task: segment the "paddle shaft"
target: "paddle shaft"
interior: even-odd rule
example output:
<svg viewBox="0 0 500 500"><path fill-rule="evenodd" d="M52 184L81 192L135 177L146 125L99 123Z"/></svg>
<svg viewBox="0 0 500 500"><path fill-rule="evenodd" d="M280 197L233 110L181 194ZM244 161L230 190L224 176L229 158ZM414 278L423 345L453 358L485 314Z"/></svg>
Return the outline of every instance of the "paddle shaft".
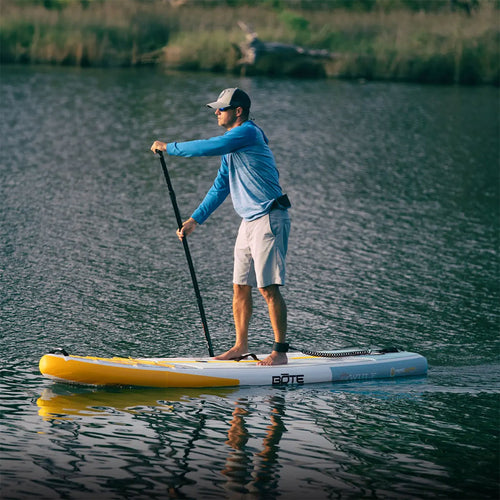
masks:
<svg viewBox="0 0 500 500"><path fill-rule="evenodd" d="M196 276L195 271L186 236L183 236L182 241L183 245L191 276L196 296L205 336L208 346L209 356L213 357L214 355L212 344L209 332L204 309L202 300ZM168 188L177 223L179 229L181 229L183 224L176 199L176 198L162 151L156 150L159 155L162 168Z"/></svg>

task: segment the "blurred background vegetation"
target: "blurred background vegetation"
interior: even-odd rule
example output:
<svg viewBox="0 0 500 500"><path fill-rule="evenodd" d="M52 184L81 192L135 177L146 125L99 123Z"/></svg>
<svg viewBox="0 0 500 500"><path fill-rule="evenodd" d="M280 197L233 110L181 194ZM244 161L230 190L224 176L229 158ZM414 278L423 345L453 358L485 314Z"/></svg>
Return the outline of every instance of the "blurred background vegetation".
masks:
<svg viewBox="0 0 500 500"><path fill-rule="evenodd" d="M500 85L500 0L16 0L0 0L0 64L28 63L107 67L147 65L162 65L169 68L237 73L241 70L238 52L235 48L245 40L245 34L237 23L241 21L252 27L261 41L292 44L311 49L324 49L336 56L323 62L323 75L328 77L426 82L431 83L491 84ZM279 67L268 68L269 73L280 74Z"/></svg>

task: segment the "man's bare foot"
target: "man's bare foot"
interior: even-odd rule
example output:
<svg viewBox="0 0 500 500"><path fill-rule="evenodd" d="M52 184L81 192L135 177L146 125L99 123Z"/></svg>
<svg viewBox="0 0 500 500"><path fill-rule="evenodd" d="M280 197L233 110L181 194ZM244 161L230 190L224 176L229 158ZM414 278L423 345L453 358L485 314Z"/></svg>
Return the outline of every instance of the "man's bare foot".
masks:
<svg viewBox="0 0 500 500"><path fill-rule="evenodd" d="M263 360L258 362L257 364L261 366L283 365L288 363L288 361L286 353L274 351L272 351L272 353L267 357Z"/></svg>
<svg viewBox="0 0 500 500"><path fill-rule="evenodd" d="M246 349L242 349L238 347L234 347L222 354L214 357L213 359L216 360L229 360L233 358L236 358L245 354L248 352L248 346Z"/></svg>

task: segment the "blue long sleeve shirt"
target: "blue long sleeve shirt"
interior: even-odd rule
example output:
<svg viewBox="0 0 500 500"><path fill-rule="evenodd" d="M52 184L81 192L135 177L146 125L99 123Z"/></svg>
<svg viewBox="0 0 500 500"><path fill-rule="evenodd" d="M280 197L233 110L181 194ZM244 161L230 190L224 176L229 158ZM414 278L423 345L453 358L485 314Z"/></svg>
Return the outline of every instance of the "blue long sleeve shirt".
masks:
<svg viewBox="0 0 500 500"><path fill-rule="evenodd" d="M191 216L201 225L226 198L230 193L235 211L244 219L250 221L256 219L269 212L272 204L275 199L283 194L279 182L279 175L273 155L268 145L268 140L263 131L251 121L247 121L242 124L228 131L223 135L204 140L168 143L166 152L170 155L187 157L202 156L215 156L222 155L221 164L214 182L204 199Z"/></svg>

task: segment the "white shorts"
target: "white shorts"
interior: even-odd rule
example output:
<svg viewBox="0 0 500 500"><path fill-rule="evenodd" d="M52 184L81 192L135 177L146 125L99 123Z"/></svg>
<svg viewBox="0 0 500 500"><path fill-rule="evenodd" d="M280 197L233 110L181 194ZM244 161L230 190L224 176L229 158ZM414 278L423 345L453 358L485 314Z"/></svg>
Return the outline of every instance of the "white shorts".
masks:
<svg viewBox="0 0 500 500"><path fill-rule="evenodd" d="M261 288L274 284L279 285L285 285L285 260L291 223L287 210L274 209L269 213L253 221L247 221L243 220L240 226L234 250L234 264L233 283Z"/></svg>

